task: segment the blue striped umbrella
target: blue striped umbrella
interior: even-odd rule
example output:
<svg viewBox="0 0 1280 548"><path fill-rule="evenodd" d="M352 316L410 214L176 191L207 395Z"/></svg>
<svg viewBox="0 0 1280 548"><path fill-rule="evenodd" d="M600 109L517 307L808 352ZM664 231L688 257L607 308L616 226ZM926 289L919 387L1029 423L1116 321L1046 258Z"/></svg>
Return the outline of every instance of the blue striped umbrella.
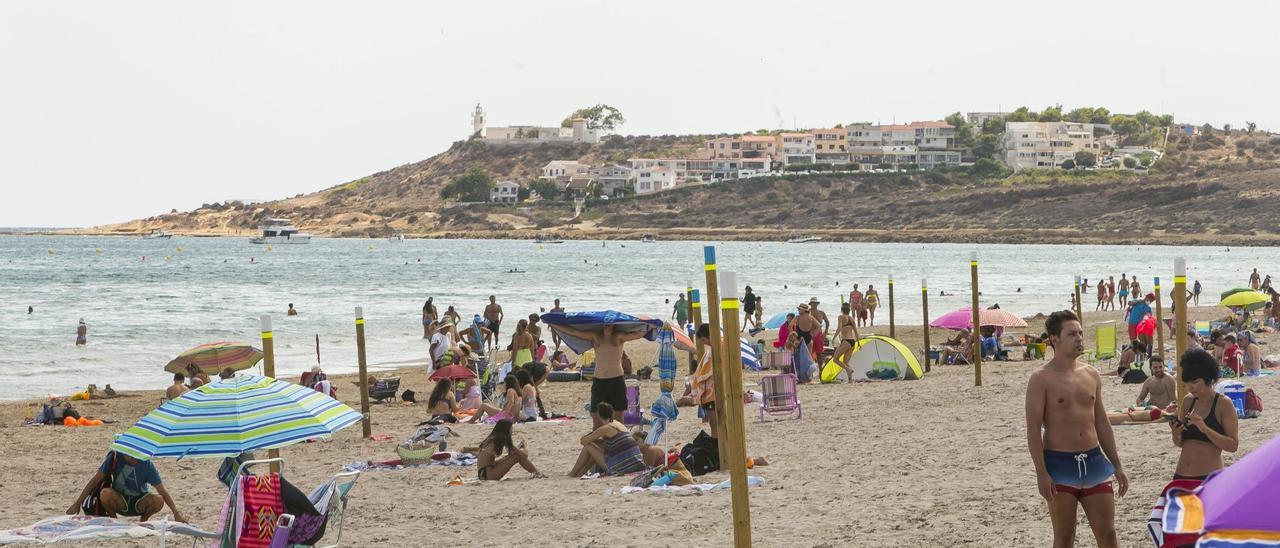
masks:
<svg viewBox="0 0 1280 548"><path fill-rule="evenodd" d="M206 385L162 404L117 438L110 449L145 460L154 457L228 457L252 450L284 447L304 440L331 434L361 420L361 415L350 407L314 390L272 378L254 375L238 375L232 378Z"/></svg>
<svg viewBox="0 0 1280 548"><path fill-rule="evenodd" d="M740 338L741 359L743 366L747 367L755 371L760 371L760 363L754 346L746 338Z"/></svg>
<svg viewBox="0 0 1280 548"><path fill-rule="evenodd" d="M660 394L650 408L654 419L646 442L652 445L657 444L666 429L667 422L678 417L678 409L672 397L672 391L677 373L677 361L674 348L675 338L675 332L669 327L658 332L659 351L658 364L660 384Z"/></svg>

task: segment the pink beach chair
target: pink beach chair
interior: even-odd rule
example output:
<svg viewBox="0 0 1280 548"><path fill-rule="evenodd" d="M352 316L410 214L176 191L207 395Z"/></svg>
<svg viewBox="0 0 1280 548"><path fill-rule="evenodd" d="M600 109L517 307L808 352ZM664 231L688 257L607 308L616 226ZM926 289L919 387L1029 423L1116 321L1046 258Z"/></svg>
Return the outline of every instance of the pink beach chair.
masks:
<svg viewBox="0 0 1280 548"><path fill-rule="evenodd" d="M759 408L759 421L764 423L766 414L773 415L789 415L795 414L795 418L799 419L803 417L802 406L798 398L797 385L797 377L793 374L785 373L777 375L765 376L760 379L762 397Z"/></svg>

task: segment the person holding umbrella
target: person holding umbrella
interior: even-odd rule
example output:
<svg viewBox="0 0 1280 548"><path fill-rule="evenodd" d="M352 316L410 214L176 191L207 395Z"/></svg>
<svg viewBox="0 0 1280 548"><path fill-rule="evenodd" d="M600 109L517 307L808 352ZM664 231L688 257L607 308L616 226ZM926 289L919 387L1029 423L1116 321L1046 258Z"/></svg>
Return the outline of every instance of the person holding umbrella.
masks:
<svg viewBox="0 0 1280 548"><path fill-rule="evenodd" d="M185 519L179 511L163 484L158 472L151 460L142 460L114 450L109 451L105 459L74 502L65 512L69 515L76 515L83 509L89 514L99 514L111 517L122 516L138 516L145 522L167 505L173 514L174 521L186 523ZM98 493L98 501L94 508L82 508L86 500L96 489Z"/></svg>

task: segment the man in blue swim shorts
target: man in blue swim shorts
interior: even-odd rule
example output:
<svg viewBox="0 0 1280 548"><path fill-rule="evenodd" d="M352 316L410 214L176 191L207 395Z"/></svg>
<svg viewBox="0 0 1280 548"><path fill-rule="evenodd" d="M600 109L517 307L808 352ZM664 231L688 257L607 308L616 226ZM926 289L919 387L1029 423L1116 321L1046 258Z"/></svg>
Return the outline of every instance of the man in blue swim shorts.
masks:
<svg viewBox="0 0 1280 548"><path fill-rule="evenodd" d="M1031 374L1027 388L1026 413L1028 445L1036 472L1039 492L1049 503L1055 548L1074 546L1077 506L1083 507L1098 546L1102 548L1119 546L1114 524L1115 496L1124 496L1128 487L1128 480L1122 469L1114 437L1101 396L1101 380L1096 368L1076 361L1084 353L1084 330L1074 313L1065 310L1052 313L1045 324L1054 358Z"/></svg>

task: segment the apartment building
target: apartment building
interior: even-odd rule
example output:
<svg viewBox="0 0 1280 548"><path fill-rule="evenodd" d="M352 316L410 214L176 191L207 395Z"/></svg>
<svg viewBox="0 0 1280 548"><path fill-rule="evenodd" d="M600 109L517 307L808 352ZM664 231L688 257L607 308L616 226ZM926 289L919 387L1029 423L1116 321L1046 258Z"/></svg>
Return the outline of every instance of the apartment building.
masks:
<svg viewBox="0 0 1280 548"><path fill-rule="evenodd" d="M811 131L814 139L815 155L815 162L826 164L843 164L848 163L849 159L847 136L847 131L841 127L832 129L816 129Z"/></svg>
<svg viewBox="0 0 1280 548"><path fill-rule="evenodd" d="M607 195L612 196L617 195L620 190L626 188L632 188L635 176L635 172L629 167L616 164L611 164L597 167L591 169L590 173L596 178L600 185L601 192Z"/></svg>
<svg viewBox="0 0 1280 548"><path fill-rule="evenodd" d="M705 142L704 147L699 156L705 159L711 159L742 158L742 138L738 136L729 136L727 137L720 137L711 139Z"/></svg>
<svg viewBox="0 0 1280 548"><path fill-rule="evenodd" d="M500 181L495 184L490 193L490 202L499 203L513 204L517 202L519 198L520 185L513 181Z"/></svg>
<svg viewBox="0 0 1280 548"><path fill-rule="evenodd" d="M637 195L650 193L673 189L677 185L676 171L670 168L660 165L656 165L651 167L637 169L634 185L634 191Z"/></svg>
<svg viewBox="0 0 1280 548"><path fill-rule="evenodd" d="M816 164L814 136L810 133L782 133L779 137L782 151L780 157L783 164Z"/></svg>
<svg viewBox="0 0 1280 548"><path fill-rule="evenodd" d="M1011 113L1006 112L970 112L966 114L966 120L970 125L980 129L987 121L1001 119Z"/></svg>
<svg viewBox="0 0 1280 548"><path fill-rule="evenodd" d="M654 159L644 158L635 158L627 160L631 169L637 171L659 167L664 167L670 169L673 173L676 182L681 182L689 178L688 169L688 159L680 158L658 158Z"/></svg>
<svg viewBox="0 0 1280 548"><path fill-rule="evenodd" d="M575 160L554 160L543 166L540 179L557 181L561 183L566 183L571 176L589 172L591 168L589 165L581 163Z"/></svg>
<svg viewBox="0 0 1280 548"><path fill-rule="evenodd" d="M742 158L747 159L755 159L766 158L773 162L780 160L781 138L777 135L741 135Z"/></svg>
<svg viewBox="0 0 1280 548"><path fill-rule="evenodd" d="M961 152L950 150L955 147L955 128L945 122L933 121L924 121L907 124L875 125L867 123L855 123L846 126L851 162L867 166L889 165L895 168L911 165L915 165L929 169L943 166L960 165Z"/></svg>
<svg viewBox="0 0 1280 548"><path fill-rule="evenodd" d="M1097 154L1101 147L1094 137L1094 124L1069 122L1008 122L1006 126L1002 144L1004 162L1016 171L1028 168L1059 168L1065 160L1073 158L1076 152L1087 151Z"/></svg>

